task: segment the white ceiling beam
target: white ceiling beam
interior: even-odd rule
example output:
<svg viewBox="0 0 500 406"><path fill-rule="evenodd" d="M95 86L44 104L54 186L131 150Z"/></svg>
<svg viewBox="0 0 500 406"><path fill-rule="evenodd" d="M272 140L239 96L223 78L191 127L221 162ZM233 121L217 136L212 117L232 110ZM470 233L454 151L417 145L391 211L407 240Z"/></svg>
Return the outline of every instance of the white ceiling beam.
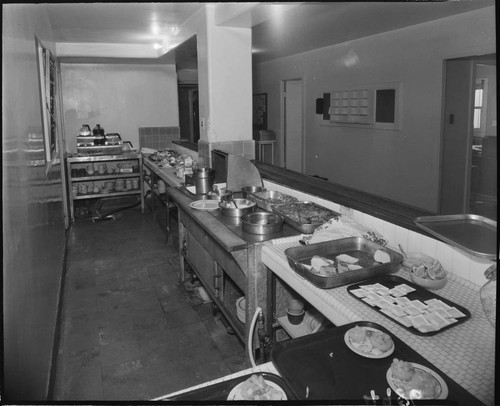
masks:
<svg viewBox="0 0 500 406"><path fill-rule="evenodd" d="M93 43L74 43L60 42L56 44L56 52L58 57L95 57L128 58L157 58L162 55L161 50L154 49L151 44L127 44Z"/></svg>
<svg viewBox="0 0 500 406"><path fill-rule="evenodd" d="M216 5L215 14L215 21L216 25L220 26L238 28L250 28L274 17L278 13L283 13L304 3L299 2L295 3L224 3Z"/></svg>

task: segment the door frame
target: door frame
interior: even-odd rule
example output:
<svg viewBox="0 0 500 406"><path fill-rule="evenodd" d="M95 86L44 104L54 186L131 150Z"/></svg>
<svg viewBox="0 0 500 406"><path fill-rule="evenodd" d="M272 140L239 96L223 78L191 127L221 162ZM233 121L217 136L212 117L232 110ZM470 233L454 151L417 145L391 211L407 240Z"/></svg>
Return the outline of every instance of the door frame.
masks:
<svg viewBox="0 0 500 406"><path fill-rule="evenodd" d="M295 82L299 81L301 85L301 106L300 111L302 119L301 120L301 140L300 144L301 150L301 173L304 173L305 163L304 142L305 144L304 129L304 80L301 76L296 78L284 79L280 80L280 119L281 135L280 162L280 166L286 169L286 151L287 139L286 132L287 134L286 125L286 86L287 82Z"/></svg>

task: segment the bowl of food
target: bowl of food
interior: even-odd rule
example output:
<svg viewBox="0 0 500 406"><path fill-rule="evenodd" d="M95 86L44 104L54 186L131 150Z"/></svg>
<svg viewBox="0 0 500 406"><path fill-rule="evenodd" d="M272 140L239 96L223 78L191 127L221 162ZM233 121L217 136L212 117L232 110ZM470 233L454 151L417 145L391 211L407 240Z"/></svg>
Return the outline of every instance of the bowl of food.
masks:
<svg viewBox="0 0 500 406"><path fill-rule="evenodd" d="M438 260L424 254L418 253L407 253L405 259L403 260L402 265L410 274L411 281L416 284L424 288L431 290L435 290L443 288L447 282L447 277L446 272Z"/></svg>
<svg viewBox="0 0 500 406"><path fill-rule="evenodd" d="M234 199L230 199L219 202L219 206L222 215L232 217L240 217L246 214L253 212L256 205L256 203L250 200L246 199L236 198Z"/></svg>

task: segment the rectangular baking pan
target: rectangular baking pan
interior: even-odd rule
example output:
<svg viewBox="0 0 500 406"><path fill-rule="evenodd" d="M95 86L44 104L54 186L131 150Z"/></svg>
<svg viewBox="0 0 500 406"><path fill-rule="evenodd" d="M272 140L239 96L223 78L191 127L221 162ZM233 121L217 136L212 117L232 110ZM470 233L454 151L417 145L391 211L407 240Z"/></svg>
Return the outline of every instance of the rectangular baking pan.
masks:
<svg viewBox="0 0 500 406"><path fill-rule="evenodd" d="M417 226L433 235L441 240L465 251L474 256L490 259L496 259L498 246L497 239L497 222L488 218L482 216L471 214L459 214L457 215L445 215L417 217L414 221Z"/></svg>
<svg viewBox="0 0 500 406"><path fill-rule="evenodd" d="M358 283L347 287L347 290L352 296L361 301L369 307L378 312L386 317L414 334L422 336L432 336L463 323L471 317L471 313L467 309L432 292L396 275L386 275L371 279L362 283L363 285L379 283L391 289L395 286L401 284L405 284L414 288L416 290L405 295L411 300L419 300L423 302L430 299L438 299L450 306L456 308L466 315L465 317L461 317L454 323L444 327L442 329L425 333L418 330L412 326L408 327L399 322L393 318L380 311L379 307L374 307L362 300L351 292L352 290L360 288L360 284Z"/></svg>
<svg viewBox="0 0 500 406"><path fill-rule="evenodd" d="M281 204L298 201L295 197L272 190L267 190L260 192L253 192L247 193L247 198L254 201L257 205L260 208L267 211L272 211L272 205L277 204Z"/></svg>
<svg viewBox="0 0 500 406"><path fill-rule="evenodd" d="M276 205L272 205L272 210L283 217L286 223L287 223L299 231L306 234L310 234L321 225L332 218L338 218L340 214L315 203L306 201L298 201L300 202L287 203ZM298 213L303 213L307 210L314 210L319 213L319 217L311 219L304 219L304 222L300 222L296 221L284 213L293 208Z"/></svg>
<svg viewBox="0 0 500 406"><path fill-rule="evenodd" d="M386 247L383 247L373 242L361 237L351 237L302 246L292 247L285 250L285 255L291 268L303 277L319 288L326 289L337 287L375 277L396 272L399 268L400 264L403 260L403 256L399 253ZM332 259L341 254L346 254L360 259L359 265L363 266L362 269L347 271L336 275L328 276L317 275L302 264L310 265L312 257L316 255ZM390 256L390 262L381 264L373 260L373 255L377 250L381 250Z"/></svg>
<svg viewBox="0 0 500 406"><path fill-rule="evenodd" d="M391 399L386 399L386 390L389 386L386 375L394 358L422 365L431 369L443 379L448 387L449 393L447 399L423 401L415 400L410 404L476 406L482 403L405 343L381 325L366 320L347 324L307 336L275 343L271 352L271 359L277 370L293 391L298 400L305 400L308 392L307 400L315 403L327 400L336 404L375 404L371 400L365 403L364 395L369 397L372 389L380 398L376 405L398 405L398 397L393 390ZM395 346L393 353L383 359L367 358L350 350L345 341L345 333L356 326L376 328L392 337Z"/></svg>
<svg viewBox="0 0 500 406"><path fill-rule="evenodd" d="M191 401L227 401L229 393L235 386L251 377L253 375L261 375L264 379L275 383L281 387L287 396L287 400L295 400L296 398L293 392L288 385L287 382L278 375L264 372L257 372L255 373L246 375L222 382L190 391L165 399L168 401L180 401L184 402Z"/></svg>

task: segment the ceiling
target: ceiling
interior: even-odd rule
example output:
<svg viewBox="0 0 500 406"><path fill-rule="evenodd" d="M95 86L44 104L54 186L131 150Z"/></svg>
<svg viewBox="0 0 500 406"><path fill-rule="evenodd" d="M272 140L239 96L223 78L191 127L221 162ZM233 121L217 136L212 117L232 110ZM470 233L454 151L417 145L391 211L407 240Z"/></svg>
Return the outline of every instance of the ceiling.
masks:
<svg viewBox="0 0 500 406"><path fill-rule="evenodd" d="M252 28L253 62L257 63L384 32L494 5L496 0L453 0L447 1L360 2L259 3L233 3L231 7L241 7L241 15L219 25ZM207 3L98 3L46 4L56 43L109 44L134 44L152 47L154 43L175 43L178 27ZM196 68L196 52L187 44L179 49L175 58L186 68ZM277 5L288 5L286 11L275 13L272 9Z"/></svg>

